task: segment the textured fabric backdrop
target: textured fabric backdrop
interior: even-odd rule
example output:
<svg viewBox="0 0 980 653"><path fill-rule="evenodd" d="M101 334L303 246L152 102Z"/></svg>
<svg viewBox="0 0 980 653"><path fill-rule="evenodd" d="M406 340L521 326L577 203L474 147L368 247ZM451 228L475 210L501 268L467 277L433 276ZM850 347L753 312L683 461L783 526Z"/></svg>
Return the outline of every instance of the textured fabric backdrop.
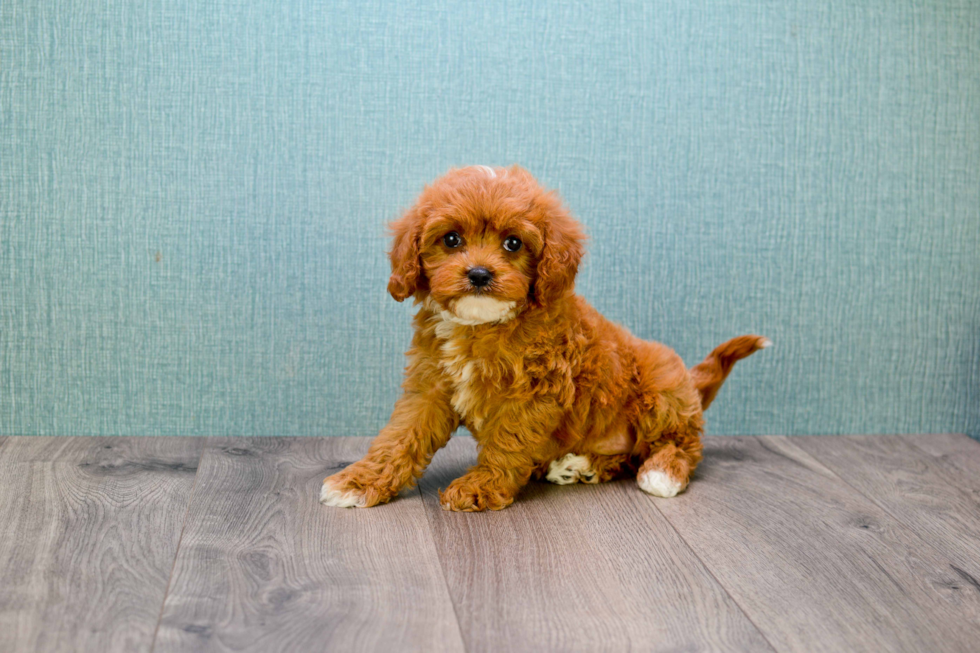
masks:
<svg viewBox="0 0 980 653"><path fill-rule="evenodd" d="M302 0L3 0L0 17L0 434L212 434L371 435L384 423L399 386L411 309L387 298L384 224L409 205L423 184L455 165L520 163L561 193L591 234L590 253L577 286L602 312L642 336L666 342L693 365L720 341L748 331L769 335L776 346L738 365L707 417L714 434L804 434L962 431L980 435L980 2L755 0L647 2L313 2Z"/></svg>

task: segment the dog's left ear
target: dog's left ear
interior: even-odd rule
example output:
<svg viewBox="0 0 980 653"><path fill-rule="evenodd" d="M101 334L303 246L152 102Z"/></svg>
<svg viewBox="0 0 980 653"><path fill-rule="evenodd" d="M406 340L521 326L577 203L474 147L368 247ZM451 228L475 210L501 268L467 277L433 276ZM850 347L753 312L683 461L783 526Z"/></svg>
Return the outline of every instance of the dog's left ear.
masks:
<svg viewBox="0 0 980 653"><path fill-rule="evenodd" d="M544 244L537 268L536 279L534 285L534 299L538 304L545 305L558 299L572 291L576 274L584 253L584 242L586 238L580 226L561 203L560 199L552 193L540 195L535 202L535 210L543 213L543 219L539 223L542 227Z"/></svg>
<svg viewBox="0 0 980 653"><path fill-rule="evenodd" d="M389 293L396 301L401 302L414 294L424 282L420 257L420 241L424 219L420 207L416 204L399 219L393 222L389 227L394 237L393 245L389 255L392 271L387 288Z"/></svg>

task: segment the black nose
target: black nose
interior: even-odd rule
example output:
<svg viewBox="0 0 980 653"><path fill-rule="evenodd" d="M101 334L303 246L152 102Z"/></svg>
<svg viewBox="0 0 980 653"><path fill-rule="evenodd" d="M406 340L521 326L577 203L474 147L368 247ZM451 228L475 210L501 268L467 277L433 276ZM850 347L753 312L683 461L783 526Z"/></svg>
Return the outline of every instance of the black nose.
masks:
<svg viewBox="0 0 980 653"><path fill-rule="evenodd" d="M493 275L490 271L483 267L473 267L467 271L467 276L473 286L477 288L481 288L486 286L491 282Z"/></svg>

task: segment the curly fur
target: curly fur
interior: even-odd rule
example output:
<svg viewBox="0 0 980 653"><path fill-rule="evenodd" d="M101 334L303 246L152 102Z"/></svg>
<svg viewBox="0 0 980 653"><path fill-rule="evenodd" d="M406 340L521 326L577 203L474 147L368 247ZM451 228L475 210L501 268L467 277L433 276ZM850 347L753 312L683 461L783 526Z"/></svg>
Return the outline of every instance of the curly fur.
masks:
<svg viewBox="0 0 980 653"><path fill-rule="evenodd" d="M421 476L433 455L462 423L472 432L479 445L478 464L440 493L443 508L465 512L508 507L529 479L547 474L549 464L572 452L589 459L588 482L602 482L627 474L639 476L642 489L666 497L684 489L702 456L703 409L711 402L735 361L771 343L760 336L741 336L721 345L691 371L669 347L636 338L625 329L607 320L572 290L584 249L585 234L554 193L543 190L528 172L516 166L506 169L475 166L454 170L424 189L416 204L391 226L394 238L388 291L398 302L413 297L419 305L403 388L390 419L363 459L325 480L321 500L331 505L368 507L386 502ZM494 274L489 287L475 288L466 274L477 265ZM506 251L502 243L514 235L524 244L517 252ZM443 239L452 230L459 234L463 244L451 249Z"/></svg>

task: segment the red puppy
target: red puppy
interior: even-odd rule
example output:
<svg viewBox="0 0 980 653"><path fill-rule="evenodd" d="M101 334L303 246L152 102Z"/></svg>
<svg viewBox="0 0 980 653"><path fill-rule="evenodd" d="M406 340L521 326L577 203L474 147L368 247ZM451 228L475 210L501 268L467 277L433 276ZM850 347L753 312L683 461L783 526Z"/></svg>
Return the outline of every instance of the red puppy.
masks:
<svg viewBox="0 0 980 653"><path fill-rule="evenodd" d="M509 505L534 474L559 484L596 483L635 472L640 489L656 496L671 497L684 490L702 454L703 413L736 361L772 343L763 336L740 336L716 348L706 360L689 371L676 353L662 344L640 340L606 319L572 290L583 251L584 234L554 193L544 191L528 172L516 166L507 169L474 166L450 172L423 191L414 207L392 225L394 235L388 291L399 302L411 297L419 304L403 389L390 418L363 459L324 480L320 502L332 506L367 507L385 503L421 476L433 455L462 423L472 432L479 445L478 463L440 494L444 509L463 511L499 510Z"/></svg>

